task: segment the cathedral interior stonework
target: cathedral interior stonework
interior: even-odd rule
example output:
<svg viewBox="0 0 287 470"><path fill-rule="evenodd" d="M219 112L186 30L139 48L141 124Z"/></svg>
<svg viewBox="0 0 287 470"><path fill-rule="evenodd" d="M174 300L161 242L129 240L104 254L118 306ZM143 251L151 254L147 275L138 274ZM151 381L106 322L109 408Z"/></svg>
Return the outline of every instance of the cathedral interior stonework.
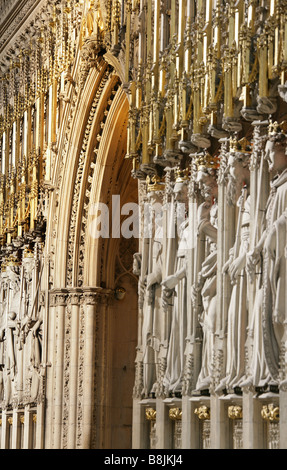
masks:
<svg viewBox="0 0 287 470"><path fill-rule="evenodd" d="M0 0L0 449L287 449L287 437L287 14L287 0Z"/></svg>

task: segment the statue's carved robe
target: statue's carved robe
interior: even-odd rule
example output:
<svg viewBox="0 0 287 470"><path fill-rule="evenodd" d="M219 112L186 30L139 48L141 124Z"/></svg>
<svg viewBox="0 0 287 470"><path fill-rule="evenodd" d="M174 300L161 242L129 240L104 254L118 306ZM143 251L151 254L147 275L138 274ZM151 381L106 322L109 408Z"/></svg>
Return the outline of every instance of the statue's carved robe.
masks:
<svg viewBox="0 0 287 470"><path fill-rule="evenodd" d="M171 332L169 340L167 359L167 366L164 379L164 386L167 393L181 392L184 366L184 359L185 341L187 333L187 284L186 275L181 275L175 288L174 300L174 304L172 312L171 328ZM183 222L179 230L179 244L177 254L175 270L174 274L181 273L185 270L187 259L188 242L187 238L190 234L189 230L188 219Z"/></svg>
<svg viewBox="0 0 287 470"><path fill-rule="evenodd" d="M263 292L263 332L265 356L269 371L273 379L277 380L278 376L279 358L279 351L281 344L286 316L286 261L285 257L286 237L287 184L287 168L283 173L272 181L271 186L271 191L267 205L266 221L267 225L263 257L264 255Z"/></svg>
<svg viewBox="0 0 287 470"><path fill-rule="evenodd" d="M201 294L203 311L200 317L200 323L202 327L203 335L201 368L196 385L196 390L201 390L208 389L211 383L212 375L212 369L214 349L214 337L216 321L216 295L217 273L217 246L215 240L211 237L207 235L207 239L209 242L209 253L204 261L202 265L200 274L203 284L200 294ZM217 204L213 204L210 209L210 218L200 221L199 228L199 232L209 232L209 228L217 229Z"/></svg>
<svg viewBox="0 0 287 470"><path fill-rule="evenodd" d="M157 353L159 352L160 344L160 322L161 300L161 296L162 264L162 239L155 238L152 243L152 274L156 277L156 282L152 287L150 293L146 292L144 303L144 315L142 333L143 355L143 382L144 388L143 392L146 396L151 392L152 392L157 380L156 372L157 362Z"/></svg>
<svg viewBox="0 0 287 470"><path fill-rule="evenodd" d="M239 385L240 380L244 376L245 366L245 345L247 334L247 330L248 312L247 307L248 303L247 286L247 281L245 271L241 270L232 289L228 313L227 342L227 354L226 377L224 380L226 387L235 387ZM240 257L247 254L249 247L250 206L250 197L248 197L244 203L242 219L240 230L240 245L238 255Z"/></svg>

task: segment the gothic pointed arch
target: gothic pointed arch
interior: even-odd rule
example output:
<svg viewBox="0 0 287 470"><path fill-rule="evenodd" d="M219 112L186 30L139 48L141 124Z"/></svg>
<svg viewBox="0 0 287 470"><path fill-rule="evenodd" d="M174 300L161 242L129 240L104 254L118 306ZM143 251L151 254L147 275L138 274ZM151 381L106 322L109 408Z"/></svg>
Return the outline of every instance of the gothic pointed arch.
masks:
<svg viewBox="0 0 287 470"><path fill-rule="evenodd" d="M49 357L54 368L51 391L62 401L58 407L53 403L47 410L49 447L90 447L131 446L132 393L134 378L134 353L136 344L137 298L137 282L132 272L133 253L137 250L137 240L125 241L122 236L112 237L112 204L114 195L120 201L119 220L121 224L120 206L126 202L137 203L137 181L131 178L131 163L126 157L127 126L129 105L118 72L105 59L95 40L89 38L82 47L68 83L61 136L58 146L56 162L52 172L51 225L47 227L48 239L47 248L50 252L53 283L49 299L55 299L54 331L50 339ZM92 236L91 229L95 216L94 207L100 202L109 210L110 231L107 238ZM123 379L129 392L120 397L115 392ZM127 295L120 304L115 298L115 290L119 286ZM69 412L72 400L77 402L72 418ZM57 364L63 366L62 378L56 375ZM121 353L116 353L116 346L122 344ZM126 433L120 433L123 423L127 428ZM111 433L112 425L114 430L118 427L119 433ZM63 342L59 344L59 331ZM62 418L62 426L56 421ZM73 367L79 368L76 375ZM59 298L64 301L59 305Z"/></svg>

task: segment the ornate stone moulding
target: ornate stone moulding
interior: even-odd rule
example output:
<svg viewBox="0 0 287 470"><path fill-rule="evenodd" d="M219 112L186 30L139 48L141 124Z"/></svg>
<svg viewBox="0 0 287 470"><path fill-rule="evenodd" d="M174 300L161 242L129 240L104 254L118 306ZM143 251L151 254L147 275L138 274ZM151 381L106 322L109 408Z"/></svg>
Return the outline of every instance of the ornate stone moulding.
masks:
<svg viewBox="0 0 287 470"><path fill-rule="evenodd" d="M23 47L23 35L27 37L27 44L33 33L35 28L34 24L31 30L31 25L36 21L40 21L41 17L40 13L43 8L48 12L48 8L51 4L51 0L47 1L41 0L15 0L12 2L4 2L9 4L9 8L8 10L4 4L6 15L4 18L1 14L2 22L0 29L0 61L5 62L5 56L8 50L11 52L16 50L19 46ZM2 6L0 13L2 13Z"/></svg>
<svg viewBox="0 0 287 470"><path fill-rule="evenodd" d="M87 287L82 289L80 288L70 288L54 289L50 291L51 301L54 306L66 306L69 302L73 304L79 304L83 302L84 304L91 305L99 303L104 303L108 302L114 298L115 292L113 289L107 289L99 287L95 287L89 288Z"/></svg>

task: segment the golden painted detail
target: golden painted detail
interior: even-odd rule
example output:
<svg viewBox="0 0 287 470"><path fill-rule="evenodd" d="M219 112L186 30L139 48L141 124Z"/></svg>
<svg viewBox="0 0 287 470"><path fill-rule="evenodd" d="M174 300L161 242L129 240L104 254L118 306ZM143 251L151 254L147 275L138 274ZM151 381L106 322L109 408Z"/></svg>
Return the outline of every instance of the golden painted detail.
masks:
<svg viewBox="0 0 287 470"><path fill-rule="evenodd" d="M25 415L20 415L20 423L23 424L24 424L25 421L24 416Z"/></svg>
<svg viewBox="0 0 287 470"><path fill-rule="evenodd" d="M156 419L156 410L154 409L155 408L150 407L146 408L145 413L146 419L150 421L155 421Z"/></svg>
<svg viewBox="0 0 287 470"><path fill-rule="evenodd" d="M273 122L271 121L269 125L268 132L269 135L271 136L275 134L279 134L281 133L286 134L287 132L287 121L283 121L279 123L277 121Z"/></svg>
<svg viewBox="0 0 287 470"><path fill-rule="evenodd" d="M32 421L33 419L33 423L36 423L37 421L37 414L33 414Z"/></svg>
<svg viewBox="0 0 287 470"><path fill-rule="evenodd" d="M28 36L17 52L11 50L10 57L14 57L1 74L0 100L1 106L0 122L1 156L5 157L5 168L0 178L0 240L2 244L36 229L41 182L49 183L52 176L53 163L57 153L57 139L64 108L71 98L71 90L79 85L78 77L87 78L88 71L99 63L102 51L111 53L122 68L121 79L130 99L127 145L127 157L133 160L134 175L145 178L157 163L177 165L189 148L187 144L193 143L201 149L209 150L199 162L199 168L218 168L217 145L211 145L210 137L220 138L224 133L241 131L243 118L238 118L238 110L243 106L247 114L258 98L269 101L273 99L271 79L286 82L287 46L286 0L272 3L273 8L257 8L254 2L250 1L244 15L244 2L199 2L194 16L186 2L172 3L167 12L160 0L141 2L137 0L111 0L104 2L97 0L74 2L67 0L49 10L45 24L39 23L34 25L35 36L32 42ZM76 50L81 51L80 74L73 72ZM150 189L160 189L155 183ZM261 113L266 114L266 105ZM249 151L245 146L240 151Z"/></svg>
<svg viewBox="0 0 287 470"><path fill-rule="evenodd" d="M205 153L198 155L195 161L195 162L197 166L198 170L208 168L215 169L215 170L219 168L219 160L218 156L214 155L214 156L211 155L207 152L206 151Z"/></svg>
<svg viewBox="0 0 287 470"><path fill-rule="evenodd" d="M9 425L12 425L13 423L13 417L8 417L8 419L7 420Z"/></svg>
<svg viewBox="0 0 287 470"><path fill-rule="evenodd" d="M169 411L169 418L172 420L181 420L182 418L182 410L180 408L176 407L175 408L171 408Z"/></svg>
<svg viewBox="0 0 287 470"><path fill-rule="evenodd" d="M23 257L26 258L33 258L34 256L34 252L31 248L27 247L24 248Z"/></svg>
<svg viewBox="0 0 287 470"><path fill-rule="evenodd" d="M232 132L239 132L243 129L242 122L256 119L256 112L264 114L267 102L270 107L274 98L270 80L279 79L283 85L286 79L287 50L286 1L278 2L275 14L267 9L259 8L252 2L245 6L243 2L201 2L193 13L186 3L180 1L177 7L173 3L166 14L158 0L151 0L146 5L139 4L139 13L145 20L142 25L139 51L132 50L130 55L125 51L129 58L130 76L129 85L136 83L136 89L132 101L132 111L129 117L128 156L134 159L134 166L138 171L139 177L148 172L151 164L161 163L174 165L181 157L181 142L193 143L201 148L210 148L211 157L218 149L209 141L209 135L218 138L225 137L223 131ZM260 98L258 110L253 105ZM243 108L241 116L237 110ZM257 81L259 87L253 87Z"/></svg>
<svg viewBox="0 0 287 470"><path fill-rule="evenodd" d="M164 190L165 186L164 181L163 179L156 175L155 175L151 177L149 176L146 177L147 187L148 191L157 191Z"/></svg>
<svg viewBox="0 0 287 470"><path fill-rule="evenodd" d="M201 420L209 420L210 418L210 408L205 405L202 405L194 410L194 412L198 417Z"/></svg>
<svg viewBox="0 0 287 470"><path fill-rule="evenodd" d="M185 168L187 169L176 169L175 173L176 175L176 182L183 182L189 180L190 176L190 173L189 168Z"/></svg>
<svg viewBox="0 0 287 470"><path fill-rule="evenodd" d="M252 151L252 145L244 136L243 138L239 140L233 139L231 137L230 142L230 151L232 151L242 153L251 153Z"/></svg>
<svg viewBox="0 0 287 470"><path fill-rule="evenodd" d="M228 417L231 419L242 419L242 407L238 405L232 405L228 407Z"/></svg>
<svg viewBox="0 0 287 470"><path fill-rule="evenodd" d="M267 421L274 422L279 421L279 407L273 404L269 404L267 405L263 405L261 412L261 415L264 420L269 420Z"/></svg>
<svg viewBox="0 0 287 470"><path fill-rule="evenodd" d="M19 262L15 256L11 255L10 255L6 263L6 267L9 266L20 266L21 263Z"/></svg>

